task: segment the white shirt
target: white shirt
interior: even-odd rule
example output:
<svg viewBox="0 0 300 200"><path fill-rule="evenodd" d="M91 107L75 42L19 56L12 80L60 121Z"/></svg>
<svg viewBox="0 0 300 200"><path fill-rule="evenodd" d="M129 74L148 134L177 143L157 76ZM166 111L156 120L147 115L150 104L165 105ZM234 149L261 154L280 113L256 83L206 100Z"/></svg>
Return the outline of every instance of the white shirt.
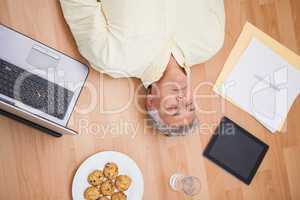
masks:
<svg viewBox="0 0 300 200"><path fill-rule="evenodd" d="M73 34L78 47L81 54L88 60L92 67L115 78L122 77L136 77L141 79L146 87L156 81L160 79L165 69L172 54L180 65L187 68L195 64L201 63L207 60L217 53L219 49L223 46L225 21L223 0L103 0L100 3L95 0L60 0L65 18Z"/></svg>

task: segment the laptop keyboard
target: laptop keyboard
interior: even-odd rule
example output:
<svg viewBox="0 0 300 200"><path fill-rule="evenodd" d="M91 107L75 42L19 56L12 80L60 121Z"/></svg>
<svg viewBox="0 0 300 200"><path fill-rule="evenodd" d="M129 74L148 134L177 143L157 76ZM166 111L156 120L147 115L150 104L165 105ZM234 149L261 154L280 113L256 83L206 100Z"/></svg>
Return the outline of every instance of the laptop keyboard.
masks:
<svg viewBox="0 0 300 200"><path fill-rule="evenodd" d="M27 71L10 63L0 59L0 93L4 95L17 100L28 106L32 107L46 113L59 119L63 119L65 115L73 95L73 93L67 89L38 76Z"/></svg>

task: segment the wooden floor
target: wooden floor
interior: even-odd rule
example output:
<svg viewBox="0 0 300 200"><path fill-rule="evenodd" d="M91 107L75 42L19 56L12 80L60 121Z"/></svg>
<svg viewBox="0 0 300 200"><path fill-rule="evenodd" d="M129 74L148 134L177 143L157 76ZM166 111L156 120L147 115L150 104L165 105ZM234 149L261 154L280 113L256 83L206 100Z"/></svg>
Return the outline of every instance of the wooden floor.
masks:
<svg viewBox="0 0 300 200"><path fill-rule="evenodd" d="M25 199L47 199L60 200L71 199L71 186L72 178L79 164L89 156L99 151L112 150L123 152L132 157L139 165L144 176L145 184L144 200L178 200L184 198L177 193L172 192L168 186L168 178L176 171L199 177L202 182L201 200L281 200L300 200L300 98L298 98L289 114L285 132L272 135L251 117L236 107L214 95L211 87L217 77L245 22L249 21L300 55L300 0L225 0L227 20L226 27L226 39L224 47L219 54L206 63L193 67L193 83L195 87L200 83L207 82L196 92L201 97L197 100L197 104L202 110L211 111L198 113L199 120L202 124L192 137L169 138L157 135L153 130L145 125L145 115L142 111L143 100L142 95L144 91L140 90L134 95L130 89L128 80L123 79L115 80L91 70L88 80L87 87L83 90L69 126L79 131L82 135L76 136L67 136L57 139L41 133L33 129L1 116L0 121L0 199L6 200ZM250 187L245 185L202 157L202 152L219 120L224 115L229 117L270 145L270 149ZM65 23L57 0L0 0L0 22L16 29L73 57L82 60L77 52L75 44ZM128 104L127 108L121 112L113 114L103 114L103 110L107 112L119 109ZM134 87L137 88L140 82L134 79ZM96 95L91 91L97 91Z"/></svg>

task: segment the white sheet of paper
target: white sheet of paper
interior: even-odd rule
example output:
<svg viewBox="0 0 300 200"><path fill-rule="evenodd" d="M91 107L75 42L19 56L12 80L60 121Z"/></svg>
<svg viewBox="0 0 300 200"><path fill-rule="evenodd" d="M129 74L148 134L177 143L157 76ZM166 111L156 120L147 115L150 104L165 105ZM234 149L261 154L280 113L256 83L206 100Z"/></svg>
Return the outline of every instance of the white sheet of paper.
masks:
<svg viewBox="0 0 300 200"><path fill-rule="evenodd" d="M256 118L261 123L272 132L275 132L280 129L287 115L289 110L300 91L300 70L291 65L276 53L255 38L253 38L249 45L232 71L217 92L218 92L228 97L237 105Z"/></svg>

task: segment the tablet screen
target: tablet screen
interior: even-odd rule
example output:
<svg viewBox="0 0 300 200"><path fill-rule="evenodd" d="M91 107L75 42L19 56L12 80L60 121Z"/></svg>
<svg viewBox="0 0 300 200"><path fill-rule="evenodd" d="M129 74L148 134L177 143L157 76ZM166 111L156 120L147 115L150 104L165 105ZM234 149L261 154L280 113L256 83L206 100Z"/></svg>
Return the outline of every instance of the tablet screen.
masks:
<svg viewBox="0 0 300 200"><path fill-rule="evenodd" d="M204 156L218 165L247 184L249 184L254 176L258 168L268 149L268 145L267 145L254 136L249 133L244 129L239 126L228 118L224 117L221 122L215 133L211 139L209 143L204 152Z"/></svg>

